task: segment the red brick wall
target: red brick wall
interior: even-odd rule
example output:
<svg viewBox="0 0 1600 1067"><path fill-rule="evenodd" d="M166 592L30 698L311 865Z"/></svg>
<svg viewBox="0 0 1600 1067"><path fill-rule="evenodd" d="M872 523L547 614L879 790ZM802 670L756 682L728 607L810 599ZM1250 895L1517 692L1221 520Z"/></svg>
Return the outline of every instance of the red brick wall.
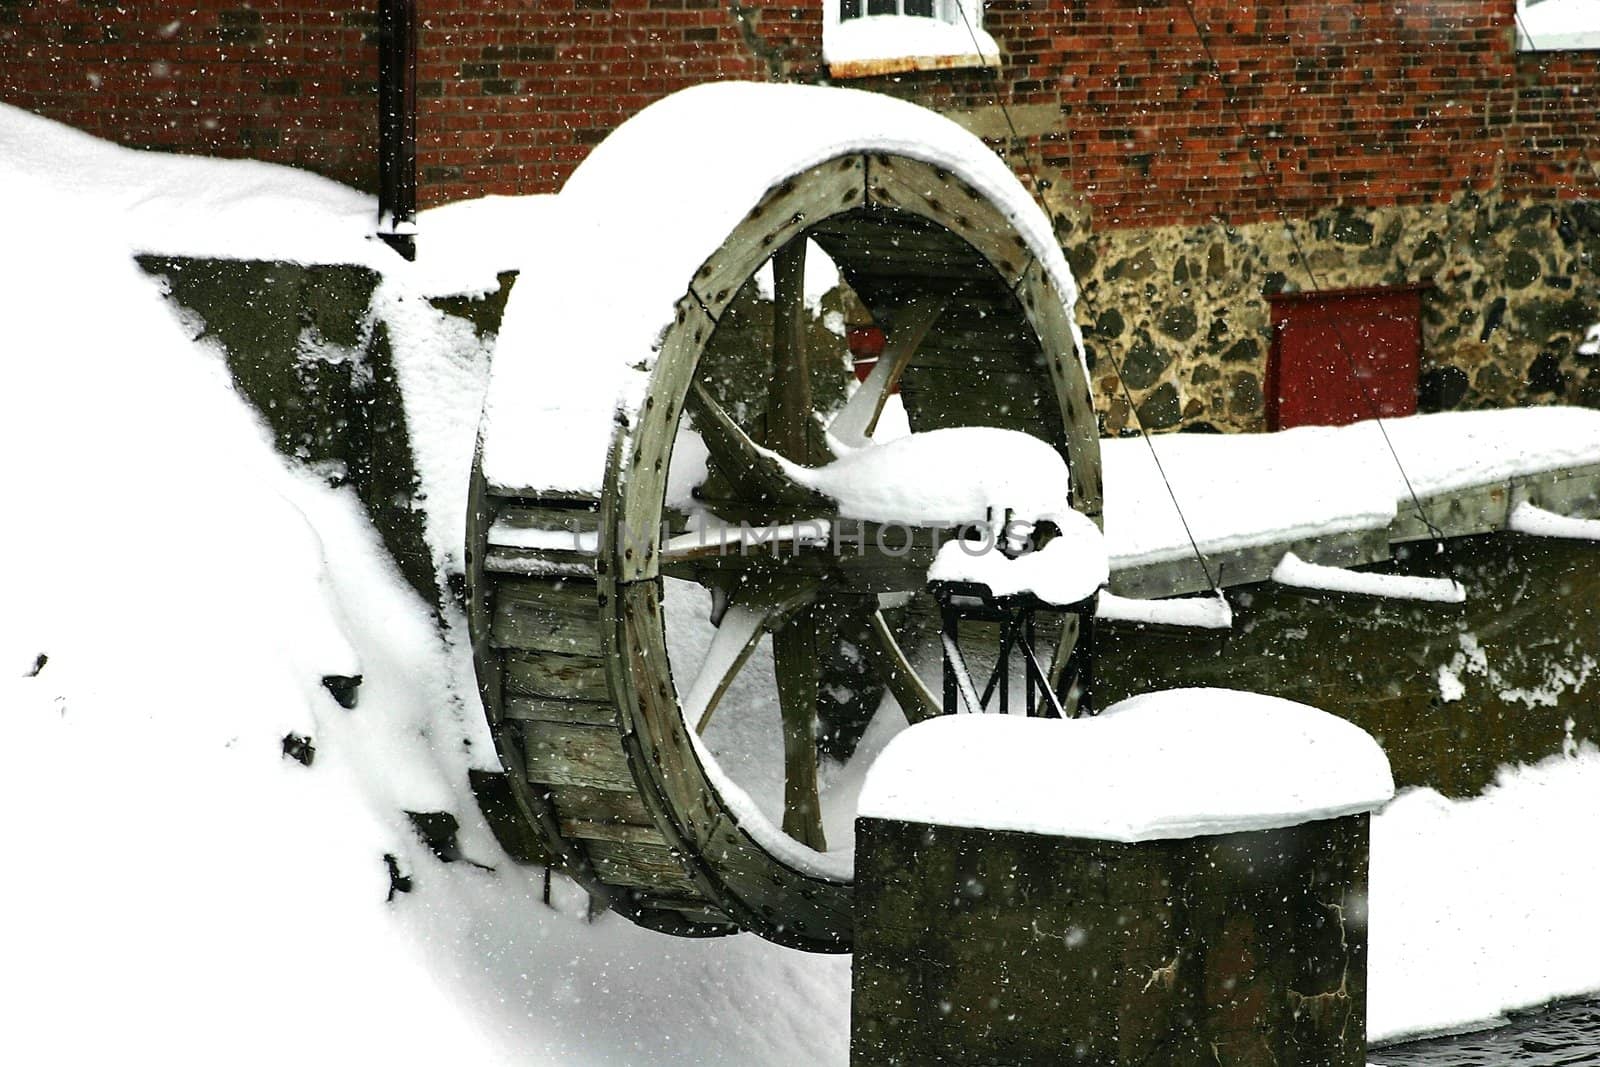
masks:
<svg viewBox="0 0 1600 1067"><path fill-rule="evenodd" d="M418 141L419 197L429 204L485 193L551 192L609 130L653 100L681 88L711 80L761 78L769 68L746 44L725 0L541 0L537 3L508 3L503 0L438 0L421 4Z"/></svg>
<svg viewBox="0 0 1600 1067"><path fill-rule="evenodd" d="M0 99L127 145L231 157L256 157L308 168L359 186L376 186L376 47L368 38L376 25L374 5L357 0L296 0L160 2L156 0L0 0Z"/></svg>
<svg viewBox="0 0 1600 1067"><path fill-rule="evenodd" d="M1513 48L1512 0L1354 3L1193 0L1212 47L1204 52L1183 0L990 0L986 21L1006 60L1004 72L932 72L854 82L941 107L980 108L998 102L1060 108L1059 126L1010 151L1018 167L1042 168L1063 199L1091 208L1097 226L1144 226L1221 217L1240 222L1319 209L1339 200L1358 204L1419 203L1504 179L1510 190L1600 196L1600 184L1578 155L1600 159L1600 50L1520 58ZM155 3L146 0L0 0L0 98L126 143L293 163L371 188L375 183L374 0ZM423 205L479 194L552 191L605 132L652 100L685 85L721 78L817 80L823 0L733 3L727 0L420 0L418 151Z"/></svg>

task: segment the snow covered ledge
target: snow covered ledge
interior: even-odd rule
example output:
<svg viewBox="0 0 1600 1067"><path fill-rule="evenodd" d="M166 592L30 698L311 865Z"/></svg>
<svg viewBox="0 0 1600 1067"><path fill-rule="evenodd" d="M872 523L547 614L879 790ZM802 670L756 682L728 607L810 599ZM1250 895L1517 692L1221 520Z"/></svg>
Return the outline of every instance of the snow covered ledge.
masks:
<svg viewBox="0 0 1600 1067"><path fill-rule="evenodd" d="M855 78L923 70L981 67L996 68L1001 66L998 44L982 27L982 0L943 0L949 17L931 17L904 15L877 15L840 20L838 0L824 0L823 54L832 78Z"/></svg>
<svg viewBox="0 0 1600 1067"><path fill-rule="evenodd" d="M1124 700L1096 717L1070 720L958 715L929 720L900 733L871 767L860 798L859 815L871 818L1122 842L1133 842L1270 829L1375 810L1392 798L1394 787L1387 758L1370 734L1331 714L1289 700L1232 690L1195 688L1153 693Z"/></svg>
<svg viewBox="0 0 1600 1067"><path fill-rule="evenodd" d="M1094 719L1065 721L993 715L943 717L913 726L891 742L867 775L857 821L851 1062L1059 1063L1068 1048L1077 1062L1116 1067L1153 1063L1314 1063L1328 1067L1365 1067L1369 815L1394 793L1388 763L1370 736L1331 715L1281 699L1225 690L1189 689L1134 697Z"/></svg>

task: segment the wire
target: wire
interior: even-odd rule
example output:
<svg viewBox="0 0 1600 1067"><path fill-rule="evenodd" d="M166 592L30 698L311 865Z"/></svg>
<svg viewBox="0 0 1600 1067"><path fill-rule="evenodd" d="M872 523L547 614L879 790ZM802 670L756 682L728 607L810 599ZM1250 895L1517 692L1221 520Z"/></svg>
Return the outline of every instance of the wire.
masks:
<svg viewBox="0 0 1600 1067"><path fill-rule="evenodd" d="M1131 416L1149 452L1179 519L1196 560L1212 593L1218 596L1222 595L1218 580L1213 578L1210 566L1196 539L1176 495L1175 490L1156 451L1152 438L1142 421L1127 384L1121 363L1111 351L1107 350ZM1027 158L1028 142L1020 135L1004 100L997 92L995 99L1001 111L1014 143L1019 145L1028 168L1029 175L1042 208L1048 213L1044 187L1038 173ZM967 14L963 0L954 0L977 53L982 50L975 28Z"/></svg>
<svg viewBox="0 0 1600 1067"><path fill-rule="evenodd" d="M1341 321L1334 319L1333 324L1337 349L1348 367L1352 381L1358 386L1380 435L1398 470L1417 515L1432 535L1438 548L1443 550L1443 532L1428 516L1383 422L1377 401L1357 370L1351 346L1347 343ZM1325 290L1309 260L1291 219L1277 196L1258 149L1251 149L1247 144L1245 153L1255 165L1262 184L1273 199L1276 211L1294 248L1295 254L1311 283L1312 291L1321 293ZM1243 120L1237 117L1237 99L1234 89L1223 76L1221 67L1212 50L1209 39L1196 14L1192 0L1182 0L1216 82L1224 89L1226 102L1235 112L1241 135L1248 139L1250 134Z"/></svg>

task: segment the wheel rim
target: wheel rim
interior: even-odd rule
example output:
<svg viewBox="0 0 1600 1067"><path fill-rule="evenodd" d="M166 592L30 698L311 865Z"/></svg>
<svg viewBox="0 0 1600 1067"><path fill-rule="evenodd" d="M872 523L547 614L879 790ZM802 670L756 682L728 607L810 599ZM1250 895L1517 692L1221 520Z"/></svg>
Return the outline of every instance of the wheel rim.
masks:
<svg viewBox="0 0 1600 1067"><path fill-rule="evenodd" d="M802 846L824 844L810 716L815 714L819 624L847 616L874 647L874 668L914 719L938 710L926 686L918 684L866 584L833 566L745 568L742 579L660 536L674 446L685 420L705 438L725 495L711 505L723 518L812 519L822 502L781 485L750 448L749 434L696 376L719 319L764 260L773 258L776 296L765 444L800 465L826 458L826 439L815 431L803 348L795 352L805 241L816 240L874 312L893 319L891 351L835 423L843 434L868 432L894 378L900 379L914 431L975 422L1042 433L1070 459L1073 507L1098 516L1100 492L1098 454L1086 384L1061 299L996 210L946 172L903 157L852 155L828 162L773 190L698 273L665 337L648 392L614 442L600 522L602 625L610 688L620 710L624 741L647 804L701 887L738 925L784 943L818 950L849 947L849 878L815 856L775 839L695 739L700 719L738 713L720 701L735 670L673 679L662 589L676 577L705 582L732 601L711 644L715 663L744 664L762 631L770 631L785 738L783 837ZM963 374L985 386L963 412L944 401ZM904 592L921 583L915 559L883 570Z"/></svg>

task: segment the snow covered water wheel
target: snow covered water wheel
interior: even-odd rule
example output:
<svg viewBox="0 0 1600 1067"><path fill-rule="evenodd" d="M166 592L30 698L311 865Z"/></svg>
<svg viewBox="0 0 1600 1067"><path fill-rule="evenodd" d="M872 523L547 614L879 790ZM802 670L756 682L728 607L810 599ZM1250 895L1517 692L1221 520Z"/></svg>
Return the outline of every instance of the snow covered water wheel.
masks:
<svg viewBox="0 0 1600 1067"><path fill-rule="evenodd" d="M1009 171L981 142L932 112L873 94L812 87L716 84L670 96L623 125L576 171L559 198L561 226L516 284L500 338L485 410L468 536L470 622L483 701L519 810L576 879L615 910L650 928L690 936L748 930L792 947L835 952L850 948L851 809L873 733L938 713L936 644L917 640L926 570L936 545L982 514L972 501L1052 487L1055 505L1099 517L1101 490L1096 426L1072 308L1074 286L1046 218ZM843 346L819 352L805 300L806 259L824 254L889 337L876 369L851 393ZM771 266L772 324L754 350L733 337L730 307ZM846 715L833 752L856 760L819 759L819 724L852 702L877 717L859 745L864 715ZM981 470L957 427L984 427L1000 470Z"/></svg>

